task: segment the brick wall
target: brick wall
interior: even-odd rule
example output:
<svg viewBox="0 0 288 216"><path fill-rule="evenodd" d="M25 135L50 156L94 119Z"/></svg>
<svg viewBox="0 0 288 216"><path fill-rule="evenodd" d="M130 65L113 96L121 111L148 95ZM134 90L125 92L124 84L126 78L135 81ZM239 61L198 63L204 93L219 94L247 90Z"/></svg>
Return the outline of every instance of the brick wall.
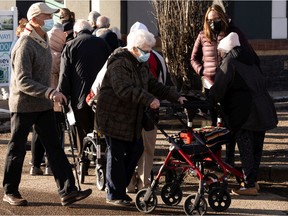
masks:
<svg viewBox="0 0 288 216"><path fill-rule="evenodd" d="M261 67L265 76L267 80L267 86L269 90L276 91L288 91L288 40L280 39L278 40L251 40L249 41L259 56L261 63Z"/></svg>

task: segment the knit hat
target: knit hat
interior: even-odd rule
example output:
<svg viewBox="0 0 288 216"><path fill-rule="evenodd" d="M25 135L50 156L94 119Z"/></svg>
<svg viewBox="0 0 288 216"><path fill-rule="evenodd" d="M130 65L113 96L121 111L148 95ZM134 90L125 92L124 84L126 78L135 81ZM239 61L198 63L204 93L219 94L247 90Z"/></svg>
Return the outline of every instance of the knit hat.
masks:
<svg viewBox="0 0 288 216"><path fill-rule="evenodd" d="M232 32L229 34L219 42L218 49L219 51L223 51L223 52L227 53L235 47L238 46L240 46L239 38L237 33L233 32Z"/></svg>
<svg viewBox="0 0 288 216"><path fill-rule="evenodd" d="M148 31L148 27L147 29L146 25L144 25L144 24L137 21L138 22L136 22L131 26L130 31L131 32L136 30L143 29L143 30Z"/></svg>
<svg viewBox="0 0 288 216"><path fill-rule="evenodd" d="M59 9L55 9L51 8L46 4L43 2L38 2L33 4L32 4L28 10L27 15L27 19L30 20L34 17L38 15L43 13L44 14L51 14L59 12Z"/></svg>

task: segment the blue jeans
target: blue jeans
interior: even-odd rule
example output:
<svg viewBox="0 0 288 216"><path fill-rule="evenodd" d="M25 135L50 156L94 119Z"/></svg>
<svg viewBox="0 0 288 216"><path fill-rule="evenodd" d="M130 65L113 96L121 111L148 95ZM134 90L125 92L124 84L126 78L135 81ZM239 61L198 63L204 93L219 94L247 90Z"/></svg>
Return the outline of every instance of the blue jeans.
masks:
<svg viewBox="0 0 288 216"><path fill-rule="evenodd" d="M106 175L107 199L109 200L124 199L126 194L126 188L129 184L139 159L141 157L144 148L142 139L140 140L134 140L133 142L129 142L121 140L116 139L106 136L107 148L107 156Z"/></svg>
<svg viewBox="0 0 288 216"><path fill-rule="evenodd" d="M8 144L7 154L6 156L4 172L3 185L5 194L19 194L19 187L24 159L26 152L26 144L28 135L33 124L36 131L46 151L47 157L57 185L60 197L64 196L78 189L75 185L75 181L71 166L61 145L57 134L54 110L50 110L41 112L21 113L11 113L11 138Z"/></svg>

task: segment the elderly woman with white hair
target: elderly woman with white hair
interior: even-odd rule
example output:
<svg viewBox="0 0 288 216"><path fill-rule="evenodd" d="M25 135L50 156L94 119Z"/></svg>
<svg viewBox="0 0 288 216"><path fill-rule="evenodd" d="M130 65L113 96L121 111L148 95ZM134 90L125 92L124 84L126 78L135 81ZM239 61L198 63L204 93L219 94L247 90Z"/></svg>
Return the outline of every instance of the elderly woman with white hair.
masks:
<svg viewBox="0 0 288 216"><path fill-rule="evenodd" d="M183 103L184 97L181 97L175 88L166 86L158 82L156 78L150 73L147 61L150 55L151 50L155 43L155 38L150 32L143 30L138 30L130 33L127 38L127 47L116 49L114 53L108 58L107 70L102 83L97 102L96 111L96 126L98 131L105 135L108 147L107 158L106 180L107 192L106 202L115 205L129 205L132 200L126 193L126 187L128 186L138 161L142 154L143 150L143 144L141 136L141 132L144 124L143 119L144 113L147 108L156 109L161 105L158 99L167 99L171 101Z"/></svg>

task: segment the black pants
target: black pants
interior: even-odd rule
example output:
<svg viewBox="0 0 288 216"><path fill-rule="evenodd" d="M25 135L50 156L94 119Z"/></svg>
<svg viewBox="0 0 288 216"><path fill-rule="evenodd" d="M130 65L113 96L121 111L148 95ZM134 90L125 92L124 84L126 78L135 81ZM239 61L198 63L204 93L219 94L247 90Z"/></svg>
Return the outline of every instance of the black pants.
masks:
<svg viewBox="0 0 288 216"><path fill-rule="evenodd" d="M212 126L216 126L217 124L217 118L218 114L217 109L213 106L211 105L209 108L210 116L211 120L211 124ZM206 89L205 87L204 92L205 94L208 99L210 93L210 89Z"/></svg>
<svg viewBox="0 0 288 216"><path fill-rule="evenodd" d="M32 131L31 149L31 153L32 157L31 160L32 166L40 168L41 163L42 163L45 152L44 146L42 144L38 135L35 130L34 125Z"/></svg>
<svg viewBox="0 0 288 216"><path fill-rule="evenodd" d="M137 163L143 152L144 148L142 139L140 140L134 140L133 142L129 142L121 140L116 139L106 136L107 150L107 158L106 173L107 199L111 200L112 199L123 199L126 194L126 188L129 184L136 167Z"/></svg>
<svg viewBox="0 0 288 216"><path fill-rule="evenodd" d="M35 130L34 125L33 127L31 145L31 153L32 157L31 162L33 167L34 166L40 168L40 166L43 160L43 158L45 154L45 150L43 144L42 144L38 135ZM59 112L54 112L56 119L56 123L59 141L60 141L62 148L64 148L64 125L64 120L63 113ZM45 166L49 166L48 162Z"/></svg>
<svg viewBox="0 0 288 216"><path fill-rule="evenodd" d="M91 107L87 106L83 108L78 110L73 110L76 122L77 131L78 135L77 149L79 153L78 156L80 159L82 156L83 144L83 140L84 138L87 134L92 132L94 127L94 113Z"/></svg>
<svg viewBox="0 0 288 216"><path fill-rule="evenodd" d="M33 124L42 144L44 145L49 163L55 179L60 197L64 196L73 191L77 190L71 166L62 147L61 146L58 137L54 112L51 108L51 110L41 112L23 113L11 113L11 138L8 144L7 152L4 169L3 185L5 194L19 194L19 186L21 179L23 164L26 152L26 144L28 135Z"/></svg>
<svg viewBox="0 0 288 216"><path fill-rule="evenodd" d="M249 188L250 187L254 187L257 180L258 173L262 155L264 139L265 137L265 131L253 131L242 129L241 129L235 133L235 136L239 151L244 175L245 175L245 186Z"/></svg>

